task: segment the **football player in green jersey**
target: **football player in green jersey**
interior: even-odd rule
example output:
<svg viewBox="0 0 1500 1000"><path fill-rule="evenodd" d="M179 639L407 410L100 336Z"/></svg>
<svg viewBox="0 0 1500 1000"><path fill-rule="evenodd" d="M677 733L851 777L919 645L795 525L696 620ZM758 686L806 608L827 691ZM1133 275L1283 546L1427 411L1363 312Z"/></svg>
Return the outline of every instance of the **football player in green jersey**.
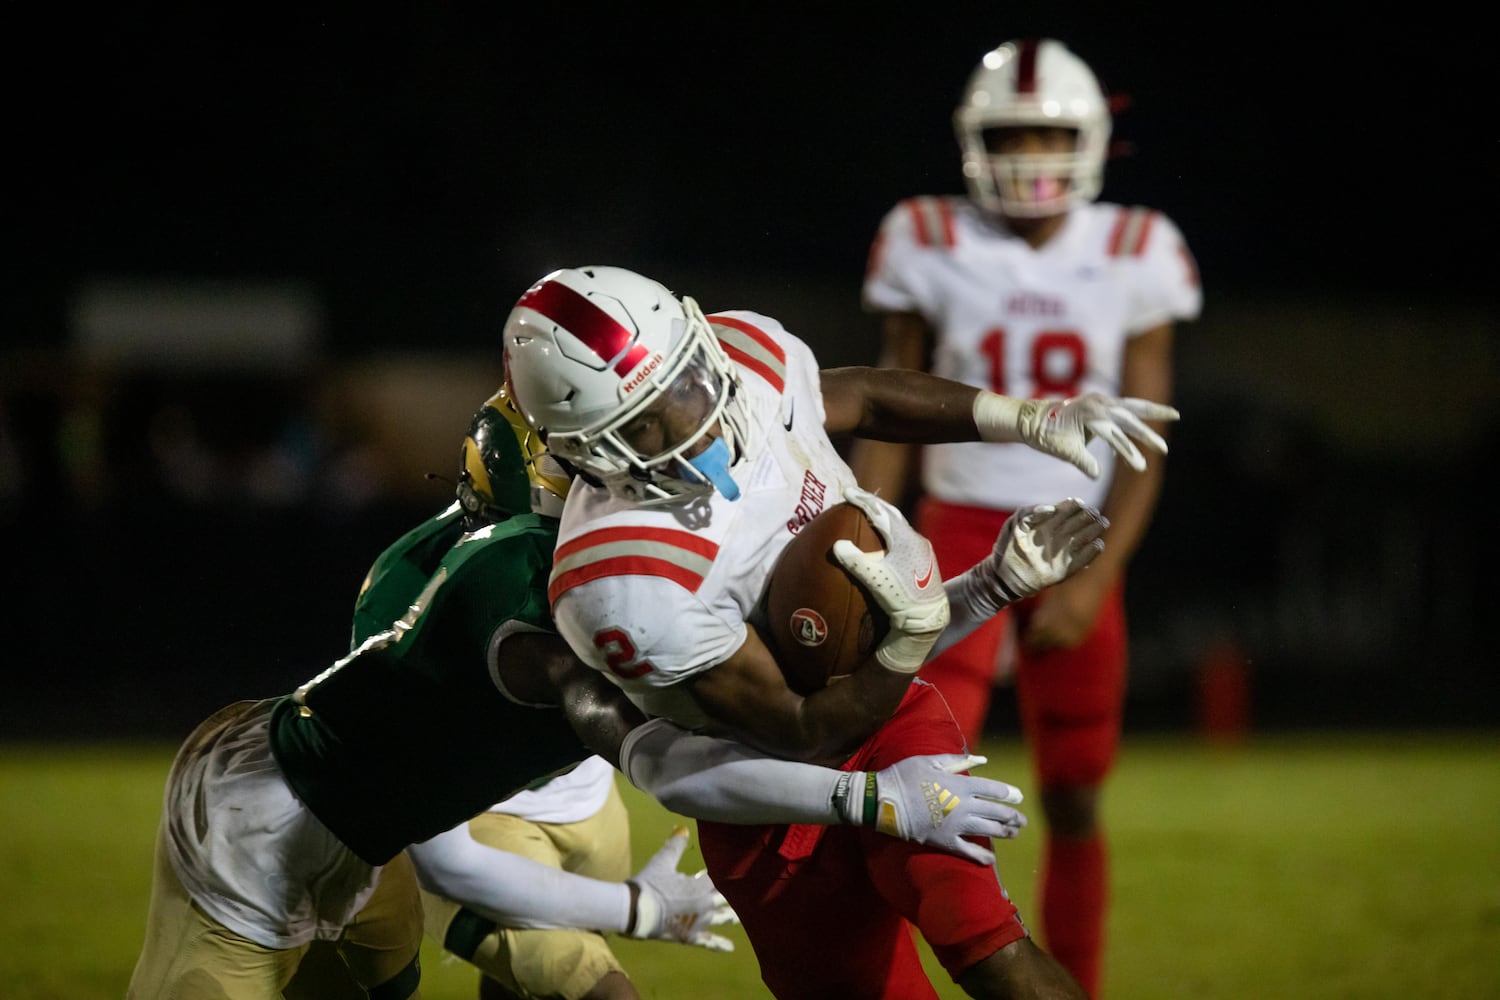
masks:
<svg viewBox="0 0 1500 1000"><path fill-rule="evenodd" d="M551 475L502 391L482 408L466 450L457 504L403 537L377 561L370 578L381 589L356 611L355 649L288 696L230 704L200 725L185 741L170 770L158 840L146 939L127 997L277 997L314 940L334 941L352 976L378 1000L419 997L422 910L409 845L446 839L467 847L454 836L468 819L513 792L598 753L675 813L725 822L878 823L885 833L991 861L970 837L1010 837L1026 822L1011 806L1021 794L1005 783L956 772L980 761L952 755L911 758L868 777L770 758L734 743L653 723L650 741L630 739L647 721L615 687L576 660L552 628L545 591L558 524L546 505L566 490L566 477ZM709 883L675 870L681 847L671 842L626 884L586 879L504 852L488 850L485 861L424 864L424 886L497 923L584 928L717 947L725 942L707 928L733 918ZM379 601L398 590L408 595L394 621ZM952 807L934 812L926 802L936 787Z"/></svg>
<svg viewBox="0 0 1500 1000"><path fill-rule="evenodd" d="M629 816L609 762L595 754L569 771L496 803L451 831L407 848L421 882L445 886L445 891L479 899L494 895L482 912L446 895L424 889L421 894L426 934L482 972L480 1000L533 996L577 1000L629 1000L639 995L599 930L553 926L558 919L541 919L525 902L539 892L576 900L597 894L616 898L632 868ZM459 500L438 517L407 533L378 557L362 584L355 609L350 647L355 649L405 616L414 597L426 583L432 553L446 553L461 535L508 519L508 511L529 509L548 518L557 516L569 479L539 455L526 455L534 471L530 500L522 492L528 481L517 476L516 432L504 415L511 411L503 394L480 408L464 441L457 489ZM364 996L330 946L316 943L285 992L286 1000L355 1000ZM674 866L688 844L686 829L678 830L652 863L663 870ZM720 948L732 947L726 939L706 933L693 943ZM549 866L548 871L509 862L515 854ZM527 568L517 565L513 574L525 579ZM587 876L573 881L555 871ZM488 572L500 573L502 561Z"/></svg>

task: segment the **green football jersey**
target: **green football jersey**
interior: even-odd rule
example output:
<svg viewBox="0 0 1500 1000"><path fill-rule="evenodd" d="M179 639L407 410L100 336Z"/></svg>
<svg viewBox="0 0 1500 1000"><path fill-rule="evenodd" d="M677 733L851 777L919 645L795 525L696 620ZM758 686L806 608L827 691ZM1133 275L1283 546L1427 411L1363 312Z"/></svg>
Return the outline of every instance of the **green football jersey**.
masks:
<svg viewBox="0 0 1500 1000"><path fill-rule="evenodd" d="M405 847L453 827L515 791L576 763L589 755L560 708L525 707L508 700L491 676L497 630L510 622L554 632L545 592L558 528L555 520L528 513L466 534L462 512L455 506L406 534L376 559L355 606L352 652L277 704L271 720L271 745L278 764L295 793L329 829L368 863L383 864Z"/></svg>

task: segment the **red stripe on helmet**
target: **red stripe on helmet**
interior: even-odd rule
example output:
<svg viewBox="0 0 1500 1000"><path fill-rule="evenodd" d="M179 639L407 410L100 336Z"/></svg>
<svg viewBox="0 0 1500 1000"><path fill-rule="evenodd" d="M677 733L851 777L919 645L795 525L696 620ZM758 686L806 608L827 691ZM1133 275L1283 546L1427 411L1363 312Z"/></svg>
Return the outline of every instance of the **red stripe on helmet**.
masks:
<svg viewBox="0 0 1500 1000"><path fill-rule="evenodd" d="M606 362L619 358L613 369L623 377L646 356L646 349L638 344L628 350L637 333L620 323L581 294L559 281L549 280L533 286L518 301L517 306L532 309L565 329Z"/></svg>
<svg viewBox="0 0 1500 1000"><path fill-rule="evenodd" d="M1025 94L1036 93L1037 87L1036 65L1039 46L1036 39L1026 39L1021 42L1017 62L1017 75L1016 88L1018 93Z"/></svg>

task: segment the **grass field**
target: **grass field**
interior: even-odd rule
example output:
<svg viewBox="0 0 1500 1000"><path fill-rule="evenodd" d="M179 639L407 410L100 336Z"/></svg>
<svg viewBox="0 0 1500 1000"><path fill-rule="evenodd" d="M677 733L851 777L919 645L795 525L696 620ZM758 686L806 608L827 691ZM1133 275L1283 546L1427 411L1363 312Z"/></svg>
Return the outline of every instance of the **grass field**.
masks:
<svg viewBox="0 0 1500 1000"><path fill-rule="evenodd" d="M1105 992L1110 1000L1161 998L1500 998L1500 733L1457 735L1378 734L1262 737L1237 748L1212 748L1185 738L1129 739L1106 801L1115 873ZM101 1000L122 997L143 931L152 842L171 746L62 746L0 745L0 1000ZM748 945L736 927L737 952L727 956L651 942L619 941L618 951L646 998L765 998ZM999 847L1001 873L1024 915L1031 915L1039 826ZM474 998L474 972L429 947L425 955L424 996L431 1000ZM626 786L637 853L641 861L659 845L676 819ZM984 772L1026 786L1024 756L1014 743L991 742ZM963 996L935 970L942 997Z"/></svg>

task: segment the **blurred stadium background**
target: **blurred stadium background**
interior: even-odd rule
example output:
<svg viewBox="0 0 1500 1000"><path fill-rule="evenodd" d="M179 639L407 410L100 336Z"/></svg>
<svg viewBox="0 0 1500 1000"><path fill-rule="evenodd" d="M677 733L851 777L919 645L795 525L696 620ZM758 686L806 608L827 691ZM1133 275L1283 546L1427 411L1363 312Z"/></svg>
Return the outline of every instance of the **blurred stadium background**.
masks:
<svg viewBox="0 0 1500 1000"><path fill-rule="evenodd" d="M458 12L443 4L371 20L363 16L149 5L91 14L86 25L7 7L1 43L14 138L5 228L13 247L0 316L0 493L6 693L0 700L0 740L176 739L226 700L282 692L319 670L345 647L350 603L369 561L397 532L447 503L463 426L500 379L499 327L512 300L554 266L614 262L646 272L713 308L751 307L780 318L832 365L874 362L877 329L857 303L865 250L882 213L901 196L962 190L949 116L972 62L999 40L1032 33L1062 36L1127 103L1114 134L1131 148L1108 168L1104 198L1162 208L1183 228L1206 283L1205 316L1179 333L1179 408L1164 499L1133 572L1130 733L1465 730L1494 750L1500 689L1487 623L1500 607L1491 480L1500 454L1500 339L1495 298L1497 145L1482 40L1433 11L1425 31L1251 14L1053 12L1043 5L925 5L919 24L898 4L707 13L693 5ZM1014 733L1007 699L998 699L992 734Z"/></svg>
<svg viewBox="0 0 1500 1000"><path fill-rule="evenodd" d="M1205 317L1180 332L1180 409L1165 497L1133 575L1135 725L1193 726L1205 677L1232 716L1245 677L1255 726L1492 725L1499 685L1484 623L1499 605L1492 569L1498 547L1484 488L1500 455L1500 332L1496 328L1492 235L1496 137L1467 118L1487 91L1462 37L1240 19L1200 30L1171 13L1103 17L941 4L917 31L895 6L819 18L791 13L492 12L469 19L440 7L379 23L299 15L259 18L165 5L98 15L83 32L41 20L8 33L10 93L46 93L17 103L19 184L6 210L13 249L0 376L0 510L11 551L4 563L10 696L0 701L0 734L175 734L224 699L294 685L343 645L346 609L370 557L399 529L447 501L461 429L500 378L498 326L519 291L554 266L609 261L647 272L713 308L750 307L779 317L833 365L874 361L877 332L856 299L866 246L885 208L909 193L962 190L949 116L968 69L985 48L1013 34L1056 33L1095 65L1107 89L1128 98L1114 133L1131 150L1108 169L1105 198L1162 208L1183 228L1205 277Z"/></svg>

